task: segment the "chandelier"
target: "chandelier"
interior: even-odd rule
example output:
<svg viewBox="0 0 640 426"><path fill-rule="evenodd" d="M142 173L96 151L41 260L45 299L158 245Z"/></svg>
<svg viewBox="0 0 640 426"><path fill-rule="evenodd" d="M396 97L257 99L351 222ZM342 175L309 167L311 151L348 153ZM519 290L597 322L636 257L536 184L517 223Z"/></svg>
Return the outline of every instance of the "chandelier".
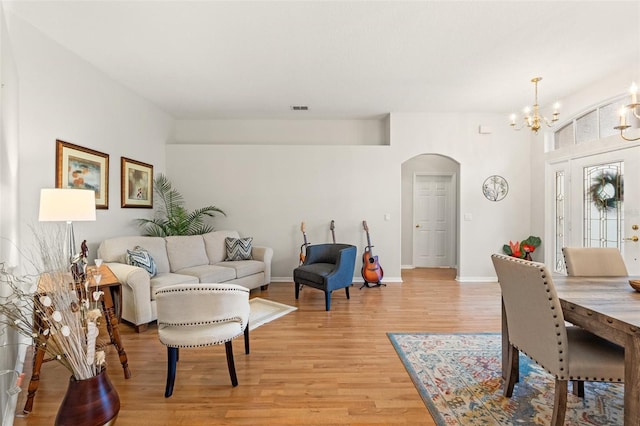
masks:
<svg viewBox="0 0 640 426"><path fill-rule="evenodd" d="M516 124L516 114L512 114L510 118L511 120L510 126L515 130L520 130L526 126L531 129L534 133L537 133L543 123L549 127L552 127L553 123L557 121L559 116L558 107L559 109L559 104L554 104L554 111L551 120L539 114L538 93L538 82L542 80L542 77L536 77L530 80L534 85L534 98L533 111L528 106L524 110L523 124L518 128Z"/></svg>
<svg viewBox="0 0 640 426"><path fill-rule="evenodd" d="M624 135L624 131L631 126L627 122L627 114L630 109L636 118L640 119L640 104L637 99L638 87L634 81L630 87L631 99L631 103L621 108L619 112L620 122L619 120L619 125L613 128L620 131L620 135L624 140L629 141L635 141L640 140L640 136L636 138L629 138Z"/></svg>

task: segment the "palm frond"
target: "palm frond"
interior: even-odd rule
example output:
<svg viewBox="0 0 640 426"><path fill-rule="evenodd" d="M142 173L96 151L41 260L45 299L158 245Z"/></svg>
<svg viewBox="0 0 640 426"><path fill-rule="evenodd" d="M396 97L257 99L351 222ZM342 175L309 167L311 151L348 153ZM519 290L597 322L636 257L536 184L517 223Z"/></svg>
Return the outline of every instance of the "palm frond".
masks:
<svg viewBox="0 0 640 426"><path fill-rule="evenodd" d="M184 206L184 199L181 193L174 188L168 178L162 174L158 174L154 180L154 192L157 196L155 216L153 219L136 219L139 226L144 227L145 235L152 236L195 235L207 233L214 230L213 226L205 223L205 217L214 217L218 213L226 216L225 212L214 206L208 206L189 212Z"/></svg>

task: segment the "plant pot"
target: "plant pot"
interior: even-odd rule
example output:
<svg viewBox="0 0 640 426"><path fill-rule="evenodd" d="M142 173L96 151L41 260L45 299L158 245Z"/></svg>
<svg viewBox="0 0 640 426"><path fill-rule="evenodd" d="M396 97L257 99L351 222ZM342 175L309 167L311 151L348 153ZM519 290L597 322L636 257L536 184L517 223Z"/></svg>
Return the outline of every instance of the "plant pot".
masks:
<svg viewBox="0 0 640 426"><path fill-rule="evenodd" d="M118 394L108 377L104 369L99 375L83 380L77 380L71 376L66 393L58 411L55 421L55 426L98 426L114 424L120 409L120 403Z"/></svg>

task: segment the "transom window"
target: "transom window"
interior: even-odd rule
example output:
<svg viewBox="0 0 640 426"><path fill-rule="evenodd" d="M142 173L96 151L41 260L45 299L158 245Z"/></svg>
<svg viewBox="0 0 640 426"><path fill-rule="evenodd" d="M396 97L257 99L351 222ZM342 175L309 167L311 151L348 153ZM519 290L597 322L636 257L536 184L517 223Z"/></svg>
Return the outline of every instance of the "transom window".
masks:
<svg viewBox="0 0 640 426"><path fill-rule="evenodd" d="M619 115L619 110L631 102L630 96L625 95L618 98L613 101L602 104L578 116L554 132L554 145L553 150L564 148L573 145L594 141L620 133L613 128L618 125ZM635 127L640 126L640 121L632 114L628 115L629 124Z"/></svg>

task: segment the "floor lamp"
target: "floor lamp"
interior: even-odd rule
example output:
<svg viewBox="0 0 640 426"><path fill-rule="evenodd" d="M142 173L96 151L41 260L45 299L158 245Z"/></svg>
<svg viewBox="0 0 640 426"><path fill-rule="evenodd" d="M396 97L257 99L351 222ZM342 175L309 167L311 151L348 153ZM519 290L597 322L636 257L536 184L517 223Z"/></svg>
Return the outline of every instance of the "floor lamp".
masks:
<svg viewBox="0 0 640 426"><path fill-rule="evenodd" d="M79 189L42 188L40 196L39 221L65 221L67 225L66 228L64 256L72 264L76 252L73 228L73 221L96 221L95 196L95 191L91 190Z"/></svg>

